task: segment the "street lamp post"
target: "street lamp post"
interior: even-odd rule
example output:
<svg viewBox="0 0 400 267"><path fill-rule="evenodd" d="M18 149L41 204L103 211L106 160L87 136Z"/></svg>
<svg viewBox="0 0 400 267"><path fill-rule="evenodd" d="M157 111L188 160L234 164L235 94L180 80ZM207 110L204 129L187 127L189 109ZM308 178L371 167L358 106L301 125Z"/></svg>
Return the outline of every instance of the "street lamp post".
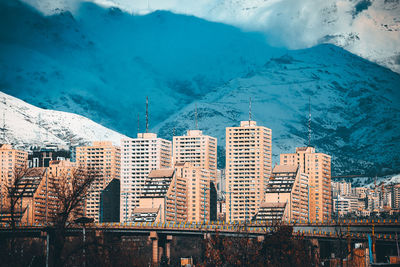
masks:
<svg viewBox="0 0 400 267"><path fill-rule="evenodd" d="M88 223L93 223L94 221L94 219L92 218L85 217L81 217L77 219L76 218L75 223L80 224L82 225L83 243L82 255L83 257L83 267L87 266L86 265L86 253L85 249L86 239L86 230L85 225Z"/></svg>
<svg viewBox="0 0 400 267"><path fill-rule="evenodd" d="M206 222L206 204L205 206L206 198L206 190L211 190L211 188L205 186L203 189L204 195L203 203L204 215L204 225Z"/></svg>
<svg viewBox="0 0 400 267"><path fill-rule="evenodd" d="M232 195L231 197L232 192L230 191L221 191L226 197L226 194L229 194L229 204L230 202L229 209L229 219L230 223L232 221L231 212L232 207L231 202Z"/></svg>
<svg viewBox="0 0 400 267"><path fill-rule="evenodd" d="M315 188L315 186L313 186L307 185L308 193L308 222L310 225L310 188Z"/></svg>
<svg viewBox="0 0 400 267"><path fill-rule="evenodd" d="M245 196L244 195L245 201L245 222L247 222L248 207L247 204L248 204L247 201L248 203L248 198Z"/></svg>
<svg viewBox="0 0 400 267"><path fill-rule="evenodd" d="M128 206L127 204L128 192L125 192L121 194L125 196L125 223L127 223L127 216Z"/></svg>

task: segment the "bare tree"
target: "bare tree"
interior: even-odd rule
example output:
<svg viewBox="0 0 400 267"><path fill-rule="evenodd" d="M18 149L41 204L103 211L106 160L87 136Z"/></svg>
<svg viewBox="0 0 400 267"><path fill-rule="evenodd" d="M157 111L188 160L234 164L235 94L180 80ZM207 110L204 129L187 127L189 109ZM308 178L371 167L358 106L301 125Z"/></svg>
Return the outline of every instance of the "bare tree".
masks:
<svg viewBox="0 0 400 267"><path fill-rule="evenodd" d="M309 241L301 237L297 237L293 236L293 226L283 225L279 223L274 223L270 225L265 225L265 232L263 235L263 241L252 238L246 233L247 229L238 229L237 235L233 237L223 237L217 235L206 240L205 255L204 260L201 266L318 266L316 260L313 256L312 245Z"/></svg>
<svg viewBox="0 0 400 267"><path fill-rule="evenodd" d="M72 223L74 219L83 214L85 196L86 197L91 189L93 182L101 176L96 169L77 168L69 172L65 172L57 175L58 176L52 175L49 180L49 189L54 196L57 208L50 211L50 216L52 217L53 227L48 230L52 231L50 244L52 253L52 257L51 257L53 266L62 266L65 261L62 257L64 247L66 240L66 230Z"/></svg>
<svg viewBox="0 0 400 267"><path fill-rule="evenodd" d="M8 220L12 229L16 229L16 223L22 220L23 212L23 208L22 204L23 198L30 189L31 184L29 176L39 171L35 169L30 169L25 166L22 167L14 167L13 174L11 180L7 183L5 185L6 196L3 203L4 207L2 210L3 215L5 215L6 220ZM18 212L18 206L20 207Z"/></svg>

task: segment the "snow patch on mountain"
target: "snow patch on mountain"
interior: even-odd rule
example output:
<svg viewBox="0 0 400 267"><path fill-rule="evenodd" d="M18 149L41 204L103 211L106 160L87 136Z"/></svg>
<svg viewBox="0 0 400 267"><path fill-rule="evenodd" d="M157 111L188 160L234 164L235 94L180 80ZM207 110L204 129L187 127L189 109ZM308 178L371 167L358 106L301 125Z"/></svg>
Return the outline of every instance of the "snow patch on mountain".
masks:
<svg viewBox="0 0 400 267"><path fill-rule="evenodd" d="M87 144L93 141L111 141L116 145L120 145L120 140L125 136L100 125L82 116L66 112L41 109L4 93L0 91L0 103L1 127L2 129L0 138L2 143L7 143L12 144L18 148L27 148L31 146L42 146L47 144L56 145L63 148L66 148L71 145L80 145Z"/></svg>

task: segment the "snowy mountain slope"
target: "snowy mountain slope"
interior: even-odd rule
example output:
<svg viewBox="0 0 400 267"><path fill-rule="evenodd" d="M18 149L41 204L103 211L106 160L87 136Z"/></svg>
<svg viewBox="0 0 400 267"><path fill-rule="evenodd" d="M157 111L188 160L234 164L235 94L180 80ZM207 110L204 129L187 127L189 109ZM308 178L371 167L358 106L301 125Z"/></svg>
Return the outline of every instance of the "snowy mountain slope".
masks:
<svg viewBox="0 0 400 267"><path fill-rule="evenodd" d="M286 0L209 0L201 1L179 0L150 0L146 1L130 0L90 0L94 2L106 6L115 6L133 13L147 14L156 10L166 10L181 14L189 14L212 21L221 22L240 27L246 30L255 30L264 32L271 44L280 45L293 49L310 47L320 43L331 43L342 47L356 54L396 71L400 73L400 0L304 0L300 1ZM46 14L53 14L65 10L76 11L79 1L75 0L23 0Z"/></svg>
<svg viewBox="0 0 400 267"><path fill-rule="evenodd" d="M125 134L135 135L137 128L137 113L144 119L145 97L150 96L150 126L156 125L196 98L201 97L229 80L248 72L261 65L270 58L285 51L267 46L263 35L254 33L244 33L233 27L166 12L158 12L143 16L134 16L117 9L105 9L90 3L81 4L75 16L67 12L51 16L44 16L25 4L12 0L2 0L0 4L0 18L4 27L0 27L0 90L33 104L42 107L78 113Z"/></svg>
<svg viewBox="0 0 400 267"><path fill-rule="evenodd" d="M332 45L324 45L298 51L272 48L266 44L264 35L249 32L245 33L231 26L167 12L157 12L142 16L132 15L115 8L105 9L90 3L78 5L74 13L64 12L47 17L19 1L3 0L0 4L0 17L4 27L0 27L0 90L37 106L81 114L105 126L134 137L137 130L137 114L140 113L142 131L146 94L150 99L150 127L164 137L171 137L174 127L177 135L194 126L193 113L194 103L198 102L201 119L200 126L206 133L219 137L219 145L224 145L224 130L226 126L238 125L239 121L247 118L248 97L252 95L254 119L273 130L275 163L278 153L292 151L307 140L306 125L309 95L313 99L313 143L319 150L334 156L334 173L386 174L400 172L399 147L399 109L400 75L370 62ZM219 153L219 163L223 162L223 153Z"/></svg>
<svg viewBox="0 0 400 267"><path fill-rule="evenodd" d="M398 130L400 126L400 76L375 64L366 61L332 45L323 45L309 49L289 52L284 56L267 61L263 67L243 77L235 79L196 102L199 114L199 127L207 134L219 137L219 145L224 145L225 126L239 126L239 121L248 119L249 96L252 98L252 116L259 124L272 129L274 163L279 163L279 154L294 151L295 147L306 145L307 134L308 101L311 96L312 114L312 145L316 146L317 150L332 155L333 163L333 173L338 174L363 174L370 175L392 173L399 169L400 163L399 151L400 147L400 134ZM176 128L176 134L182 134L187 129L194 127L194 102L155 128L161 135L170 136L172 127Z"/></svg>
<svg viewBox="0 0 400 267"><path fill-rule="evenodd" d="M45 144L51 144L66 148L70 145L80 145L100 140L111 141L116 145L120 145L120 140L125 136L104 127L84 117L70 113L58 111L41 109L1 92L0 93L0 110L3 116L1 122L1 127L6 129L5 135L2 130L1 143L10 143L19 148L27 148L30 146L39 146Z"/></svg>

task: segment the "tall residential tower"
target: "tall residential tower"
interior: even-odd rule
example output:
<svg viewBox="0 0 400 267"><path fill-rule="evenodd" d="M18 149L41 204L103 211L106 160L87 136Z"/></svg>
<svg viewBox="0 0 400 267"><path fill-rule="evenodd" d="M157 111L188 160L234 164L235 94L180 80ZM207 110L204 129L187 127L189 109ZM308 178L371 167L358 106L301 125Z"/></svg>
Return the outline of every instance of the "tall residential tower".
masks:
<svg viewBox="0 0 400 267"><path fill-rule="evenodd" d="M205 169L209 171L211 176L211 182L212 180L215 184L217 180L217 139L211 136L203 135L202 131L198 130L188 130L186 135L182 136L173 136L173 159L174 163L181 162L189 162L193 163L193 167L199 167Z"/></svg>
<svg viewBox="0 0 400 267"><path fill-rule="evenodd" d="M280 154L280 165L298 165L302 172L309 175L309 193L310 221L316 221L321 222L330 220L331 216L331 158L329 155L322 153L316 153L314 147L300 147L296 149L296 153Z"/></svg>
<svg viewBox="0 0 400 267"><path fill-rule="evenodd" d="M172 160L172 145L170 141L157 137L157 135L153 133L138 133L137 138L127 138L121 140L122 151L121 166L121 179L120 212L121 222L132 221L133 210L139 205L139 199L146 180L150 172L157 169L167 169L172 167L171 158Z"/></svg>
<svg viewBox="0 0 400 267"><path fill-rule="evenodd" d="M257 126L256 121L241 121L240 127L226 127L226 191L228 192L226 200L226 216L228 221L249 220L255 215L263 199L267 183L271 173L271 145L272 131L268 128L261 126Z"/></svg>
<svg viewBox="0 0 400 267"><path fill-rule="evenodd" d="M104 190L113 179L120 179L120 159L121 155L120 148L112 144L112 142L106 141L96 141L90 146L77 147L76 152L76 158L78 167L93 170L98 172L98 176L92 184L88 195L85 202L85 215L92 218L97 222L99 222L101 214L100 204L100 199L101 191Z"/></svg>

